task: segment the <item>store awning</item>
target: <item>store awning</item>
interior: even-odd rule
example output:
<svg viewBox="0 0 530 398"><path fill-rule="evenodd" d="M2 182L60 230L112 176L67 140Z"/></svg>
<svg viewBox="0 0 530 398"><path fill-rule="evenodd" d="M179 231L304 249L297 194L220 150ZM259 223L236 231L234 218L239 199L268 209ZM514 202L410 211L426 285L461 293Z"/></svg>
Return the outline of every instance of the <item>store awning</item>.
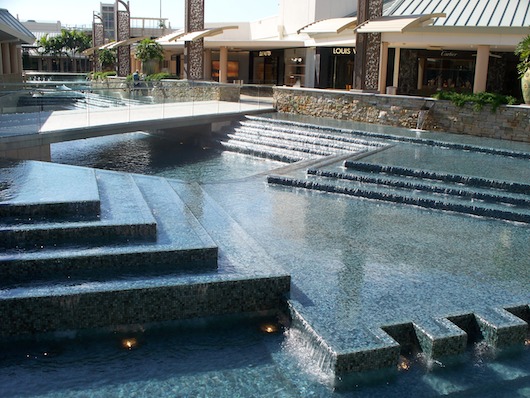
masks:
<svg viewBox="0 0 530 398"><path fill-rule="evenodd" d="M447 14L441 13L434 14L413 15L401 16L388 16L370 20L359 26L356 31L360 33L402 33L408 30L420 28L432 24L436 18L445 18Z"/></svg>
<svg viewBox="0 0 530 398"><path fill-rule="evenodd" d="M174 38L167 41L175 41L186 42L195 41L203 38L215 36L221 34L226 30L233 29L238 29L238 26L224 26L222 27L213 28L187 33L183 33L174 37Z"/></svg>
<svg viewBox="0 0 530 398"><path fill-rule="evenodd" d="M310 24L305 26L297 31L297 33L304 33L309 35L324 34L337 34L347 29L354 29L357 25L357 17L349 17L347 18L336 18L321 20Z"/></svg>

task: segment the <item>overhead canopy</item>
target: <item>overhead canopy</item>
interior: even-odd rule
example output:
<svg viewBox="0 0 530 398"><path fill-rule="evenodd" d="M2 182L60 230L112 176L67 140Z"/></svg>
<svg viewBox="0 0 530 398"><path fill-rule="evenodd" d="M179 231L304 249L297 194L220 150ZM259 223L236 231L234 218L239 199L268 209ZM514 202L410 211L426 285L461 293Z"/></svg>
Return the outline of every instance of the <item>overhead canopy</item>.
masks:
<svg viewBox="0 0 530 398"><path fill-rule="evenodd" d="M442 18L446 16L444 13L437 13L435 14L412 15L400 16L387 16L367 21L356 29L358 33L402 33L408 30L420 28L432 24L435 18Z"/></svg>
<svg viewBox="0 0 530 398"><path fill-rule="evenodd" d="M145 36L143 37L139 37L131 38L124 40L116 42L109 43L109 45L104 48L111 49L112 49L129 45L143 40L147 38L147 39L150 37Z"/></svg>
<svg viewBox="0 0 530 398"><path fill-rule="evenodd" d="M97 50L106 49L114 49L120 47L129 45L150 37L145 36L143 37L139 37L131 38L124 40L116 42L117 41L113 41L109 43L104 44L100 46L92 47L83 51L82 54L88 56L93 55Z"/></svg>
<svg viewBox="0 0 530 398"><path fill-rule="evenodd" d="M15 40L25 44L33 44L36 39L32 33L21 23L14 17L5 9L0 9L0 41L11 41Z"/></svg>
<svg viewBox="0 0 530 398"><path fill-rule="evenodd" d="M335 18L322 20L309 24L298 30L298 34L303 33L310 35L323 34L337 34L347 29L354 29L357 24L357 17L348 17L346 18Z"/></svg>
<svg viewBox="0 0 530 398"><path fill-rule="evenodd" d="M224 26L222 27L212 28L194 32L187 33L183 33L174 37L167 41L178 41L187 42L194 41L198 40L202 38L215 36L221 34L226 30L233 29L238 29L238 26Z"/></svg>

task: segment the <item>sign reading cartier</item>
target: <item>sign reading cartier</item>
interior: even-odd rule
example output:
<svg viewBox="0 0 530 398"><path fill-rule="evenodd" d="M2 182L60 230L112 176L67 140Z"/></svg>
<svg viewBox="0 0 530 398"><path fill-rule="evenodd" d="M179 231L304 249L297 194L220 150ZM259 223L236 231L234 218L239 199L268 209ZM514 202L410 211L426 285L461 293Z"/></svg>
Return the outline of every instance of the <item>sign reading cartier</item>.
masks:
<svg viewBox="0 0 530 398"><path fill-rule="evenodd" d="M332 51L334 55L350 55L353 53L352 48L345 48L337 47L332 49Z"/></svg>

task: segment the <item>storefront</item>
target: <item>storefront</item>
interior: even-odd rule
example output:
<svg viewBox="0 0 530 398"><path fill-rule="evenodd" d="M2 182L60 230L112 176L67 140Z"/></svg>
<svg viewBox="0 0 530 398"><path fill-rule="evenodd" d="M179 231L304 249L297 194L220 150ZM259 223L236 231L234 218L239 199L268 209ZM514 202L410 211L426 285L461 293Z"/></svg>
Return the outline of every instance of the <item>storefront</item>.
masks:
<svg viewBox="0 0 530 398"><path fill-rule="evenodd" d="M418 52L418 76L417 81L418 93L427 94L431 94L439 90L466 91L472 91L474 79L476 59L476 52L449 50L432 51L424 50Z"/></svg>
<svg viewBox="0 0 530 398"><path fill-rule="evenodd" d="M316 76L315 86L319 88L347 89L351 88L353 81L353 74L355 51L353 47L317 47Z"/></svg>
<svg viewBox="0 0 530 398"><path fill-rule="evenodd" d="M437 91L444 90L462 92L473 92L477 62L477 51L466 51L446 49L442 50L401 49L400 56L398 92L401 94L430 96ZM501 93L517 97L520 96L520 85L516 71L517 57L511 52L490 52L486 80L486 91ZM387 86L392 85L393 63L388 63ZM389 58L394 59L395 49L389 49Z"/></svg>
<svg viewBox="0 0 530 398"><path fill-rule="evenodd" d="M250 51L250 83L253 84L278 85L284 85L284 72L285 68L284 57L284 50L261 50L259 51Z"/></svg>

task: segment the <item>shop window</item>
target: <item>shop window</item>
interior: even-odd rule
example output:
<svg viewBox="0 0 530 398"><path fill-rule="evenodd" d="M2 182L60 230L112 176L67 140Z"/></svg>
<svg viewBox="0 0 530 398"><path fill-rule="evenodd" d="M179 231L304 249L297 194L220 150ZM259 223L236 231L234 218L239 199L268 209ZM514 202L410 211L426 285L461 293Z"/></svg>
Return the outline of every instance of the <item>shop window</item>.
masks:
<svg viewBox="0 0 530 398"><path fill-rule="evenodd" d="M424 63L423 89L429 91L444 90L467 91L471 91L473 86L475 65L474 59L458 59L436 58L428 58L419 60Z"/></svg>

